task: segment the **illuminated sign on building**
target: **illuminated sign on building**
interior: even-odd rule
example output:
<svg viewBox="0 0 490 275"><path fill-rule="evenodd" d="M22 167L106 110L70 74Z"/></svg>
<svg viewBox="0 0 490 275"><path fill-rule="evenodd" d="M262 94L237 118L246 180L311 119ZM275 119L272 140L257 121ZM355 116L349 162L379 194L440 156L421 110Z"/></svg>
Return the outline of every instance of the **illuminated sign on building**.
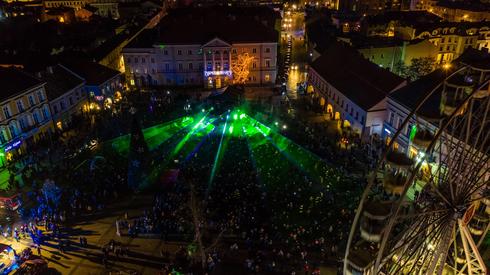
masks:
<svg viewBox="0 0 490 275"><path fill-rule="evenodd" d="M16 141L10 144L5 147L4 152L7 152L13 149L15 149L19 147L21 143L21 140L17 140L19 141Z"/></svg>
<svg viewBox="0 0 490 275"><path fill-rule="evenodd" d="M230 77L232 76L232 72L229 70L225 71L205 71L204 73L205 77L208 77L214 75L226 75Z"/></svg>

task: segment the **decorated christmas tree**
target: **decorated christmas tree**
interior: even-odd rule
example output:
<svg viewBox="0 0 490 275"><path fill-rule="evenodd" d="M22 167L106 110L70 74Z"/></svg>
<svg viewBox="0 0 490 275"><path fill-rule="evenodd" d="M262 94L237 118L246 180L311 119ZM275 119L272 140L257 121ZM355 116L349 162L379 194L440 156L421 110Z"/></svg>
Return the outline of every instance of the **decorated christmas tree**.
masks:
<svg viewBox="0 0 490 275"><path fill-rule="evenodd" d="M128 183L129 187L135 190L143 188L148 182L147 174L149 159L150 159L148 146L147 145L140 125L137 116L136 111L133 107L131 111L132 114L131 133L128 157Z"/></svg>

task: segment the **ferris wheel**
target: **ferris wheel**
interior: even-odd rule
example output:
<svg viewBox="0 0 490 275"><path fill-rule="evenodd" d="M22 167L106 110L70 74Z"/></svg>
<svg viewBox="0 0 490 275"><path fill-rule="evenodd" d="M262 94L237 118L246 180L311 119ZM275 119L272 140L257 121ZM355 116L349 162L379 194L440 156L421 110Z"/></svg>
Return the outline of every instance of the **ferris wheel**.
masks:
<svg viewBox="0 0 490 275"><path fill-rule="evenodd" d="M440 83L417 104L390 140L375 171L368 176L368 182L359 204L349 235L344 261L344 274L487 274L488 270L479 252L479 248L489 230L490 223L490 67L488 63L477 62L470 64L461 64L460 68L451 73L447 72ZM402 132L409 125L414 125L408 143L419 151L416 155L400 152L395 145ZM421 111L431 98L437 98L440 104L437 116L424 116Z"/></svg>

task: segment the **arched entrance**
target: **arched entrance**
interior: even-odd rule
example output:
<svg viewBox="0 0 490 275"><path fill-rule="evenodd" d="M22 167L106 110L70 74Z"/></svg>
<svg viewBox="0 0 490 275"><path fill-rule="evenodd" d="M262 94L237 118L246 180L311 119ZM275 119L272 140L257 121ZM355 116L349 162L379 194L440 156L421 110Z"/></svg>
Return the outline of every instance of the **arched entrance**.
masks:
<svg viewBox="0 0 490 275"><path fill-rule="evenodd" d="M324 106L326 102L325 103L325 99L326 98L322 97L320 99L320 106L324 107L322 106Z"/></svg>
<svg viewBox="0 0 490 275"><path fill-rule="evenodd" d="M327 104L327 113L328 113L332 114L333 112L333 106L331 104Z"/></svg>
<svg viewBox="0 0 490 275"><path fill-rule="evenodd" d="M340 120L340 113L339 112L335 112L334 116L334 120Z"/></svg>
<svg viewBox="0 0 490 275"><path fill-rule="evenodd" d="M106 98L104 101L104 108L106 109L110 109L112 105L112 99L110 98Z"/></svg>
<svg viewBox="0 0 490 275"><path fill-rule="evenodd" d="M313 93L314 91L314 87L312 85L308 85L306 91L307 94Z"/></svg>
<svg viewBox="0 0 490 275"><path fill-rule="evenodd" d="M215 79L215 87L217 88L221 88L222 84L221 81L221 77L219 76L218 75Z"/></svg>
<svg viewBox="0 0 490 275"><path fill-rule="evenodd" d="M351 126L351 125L350 121L346 120L344 120L343 123L343 127L348 128L352 127Z"/></svg>

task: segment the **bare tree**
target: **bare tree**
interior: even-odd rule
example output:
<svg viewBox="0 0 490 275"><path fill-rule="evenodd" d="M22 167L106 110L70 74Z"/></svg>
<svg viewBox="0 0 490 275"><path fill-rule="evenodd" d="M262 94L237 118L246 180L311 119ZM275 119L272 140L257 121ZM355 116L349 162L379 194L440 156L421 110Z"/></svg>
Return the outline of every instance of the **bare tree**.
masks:
<svg viewBox="0 0 490 275"><path fill-rule="evenodd" d="M191 211L192 221L194 228L194 240L198 245L199 256L201 261L201 266L204 271L206 268L206 256L208 252L212 249L217 246L222 236L226 229L221 230L215 238L209 245L205 245L202 238L208 224L205 217L205 210L207 206L206 200L199 200L195 189L194 182L191 178L188 182L190 186L190 192L189 207Z"/></svg>

